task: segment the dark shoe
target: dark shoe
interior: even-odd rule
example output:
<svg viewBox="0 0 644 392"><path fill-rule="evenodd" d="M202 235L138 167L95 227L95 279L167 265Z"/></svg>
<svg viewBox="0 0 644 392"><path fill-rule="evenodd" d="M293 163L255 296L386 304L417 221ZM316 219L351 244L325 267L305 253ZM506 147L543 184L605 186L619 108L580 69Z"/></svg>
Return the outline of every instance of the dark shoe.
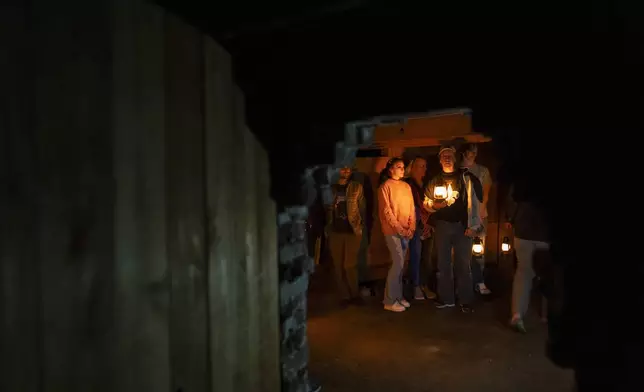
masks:
<svg viewBox="0 0 644 392"><path fill-rule="evenodd" d="M455 307L455 304L453 303L450 304L442 302L443 301L437 300L436 299L435 304L436 308L438 309L451 308Z"/></svg>
<svg viewBox="0 0 644 392"><path fill-rule="evenodd" d="M461 312L466 313L473 313L474 311L474 310L470 305L466 304L461 304L460 307Z"/></svg>

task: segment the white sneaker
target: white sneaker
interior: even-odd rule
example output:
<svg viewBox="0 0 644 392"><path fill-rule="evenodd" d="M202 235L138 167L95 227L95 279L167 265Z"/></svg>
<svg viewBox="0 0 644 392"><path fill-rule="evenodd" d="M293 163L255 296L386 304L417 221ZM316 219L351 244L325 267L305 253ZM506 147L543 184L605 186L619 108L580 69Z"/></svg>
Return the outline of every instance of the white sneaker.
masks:
<svg viewBox="0 0 644 392"><path fill-rule="evenodd" d="M487 295L491 294L491 292L484 283L481 283L477 284L477 291L482 295Z"/></svg>
<svg viewBox="0 0 644 392"><path fill-rule="evenodd" d="M387 310L395 312L402 312L406 310L406 309L404 306L397 302L393 303L395 304L389 305L384 305L384 309Z"/></svg>
<svg viewBox="0 0 644 392"><path fill-rule="evenodd" d="M398 300L398 303L406 308L410 308L411 305L410 304L407 300L403 299L399 299L401 300Z"/></svg>

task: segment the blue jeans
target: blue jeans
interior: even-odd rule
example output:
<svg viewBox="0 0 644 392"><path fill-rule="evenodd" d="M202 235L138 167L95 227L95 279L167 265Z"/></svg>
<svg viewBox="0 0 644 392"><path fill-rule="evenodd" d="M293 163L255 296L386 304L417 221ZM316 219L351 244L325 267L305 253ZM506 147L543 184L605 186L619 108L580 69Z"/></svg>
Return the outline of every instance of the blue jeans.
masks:
<svg viewBox="0 0 644 392"><path fill-rule="evenodd" d="M409 245L408 240L398 235L385 235L385 241L390 253L392 260L392 264L388 273L385 290L384 303L386 305L393 305L395 302L403 299L403 295L402 274L404 266L405 254Z"/></svg>
<svg viewBox="0 0 644 392"><path fill-rule="evenodd" d="M408 268L408 274L411 281L414 287L420 286L420 268L421 262L422 242L421 237L422 233L422 229L417 229L414 234L414 235L409 244L410 254L410 258ZM419 227L420 223L417 223L417 227Z"/></svg>

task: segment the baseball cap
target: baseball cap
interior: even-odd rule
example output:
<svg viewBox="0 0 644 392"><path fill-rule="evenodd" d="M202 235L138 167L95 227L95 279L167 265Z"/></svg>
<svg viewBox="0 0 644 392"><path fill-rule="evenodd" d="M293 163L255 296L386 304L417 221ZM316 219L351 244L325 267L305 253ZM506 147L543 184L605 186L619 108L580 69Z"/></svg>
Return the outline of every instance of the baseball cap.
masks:
<svg viewBox="0 0 644 392"><path fill-rule="evenodd" d="M456 154L456 149L452 146L442 146L439 151L438 156L439 156L445 151L450 151L455 154Z"/></svg>

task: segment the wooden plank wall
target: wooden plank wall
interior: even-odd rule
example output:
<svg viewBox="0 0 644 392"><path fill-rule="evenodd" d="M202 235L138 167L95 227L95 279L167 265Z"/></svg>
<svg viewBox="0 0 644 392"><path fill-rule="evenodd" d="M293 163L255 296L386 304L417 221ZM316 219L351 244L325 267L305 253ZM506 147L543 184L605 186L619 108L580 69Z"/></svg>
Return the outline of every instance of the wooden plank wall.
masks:
<svg viewBox="0 0 644 392"><path fill-rule="evenodd" d="M37 243L39 232L38 167L36 158L35 131L29 125L31 121L27 103L31 100L26 87L33 78L23 60L27 56L24 50L29 32L26 10L22 8L2 7L0 12L0 109L0 180L3 185L0 189L0 391L14 391L35 392L40 390L41 379L39 375L41 370L40 360L42 351L41 329L42 325L42 300L40 280L40 250Z"/></svg>
<svg viewBox="0 0 644 392"><path fill-rule="evenodd" d="M276 207L269 195L269 156L246 125L243 96L233 81L230 57L220 46L180 19L142 0L112 0L91 4L77 0L64 0L55 3L39 2L1 15L3 37L14 37L2 47L3 58L13 60L2 64L2 135L0 211L2 235L0 239L0 391L50 392L103 391L280 391L277 237Z"/></svg>
<svg viewBox="0 0 644 392"><path fill-rule="evenodd" d="M167 255L170 262L171 289L170 294L170 360L172 372L172 390L209 391L208 357L207 266L205 239L205 196L204 181L206 174L204 170L204 120L203 111L208 109L203 105L203 53L202 36L197 30L171 15L166 14L165 25L166 140L166 171Z"/></svg>
<svg viewBox="0 0 644 392"><path fill-rule="evenodd" d="M276 206L270 195L270 171L268 153L246 125L244 94L233 84L231 58L223 49L207 37L203 42L204 71L205 143L205 159L208 227L210 244L209 267L209 300L211 329L211 386L213 391L280 391L278 280Z"/></svg>
<svg viewBox="0 0 644 392"><path fill-rule="evenodd" d="M230 57L223 49L210 40L204 40L205 68L205 105L206 145L207 195L214 195L207 200L211 243L209 299L213 325L210 345L213 360L211 374L212 384L223 391L277 391L280 385L279 362L279 335L277 247L276 205L270 198L270 178L267 152L246 126L243 96L240 90L232 83Z"/></svg>
<svg viewBox="0 0 644 392"><path fill-rule="evenodd" d="M39 367L40 390L56 392L111 391L111 338L113 330L114 282L114 201L111 106L110 59L107 51L111 46L109 7L107 3L85 4L76 1L66 8L48 1L30 4L28 18L31 29L25 48L24 66L28 69L33 83L24 86L31 96L26 103L31 120L26 126L34 135L38 208L38 236L22 246L37 246L39 269L30 271L30 276L40 282L41 308ZM15 386L6 390L23 390Z"/></svg>
<svg viewBox="0 0 644 392"><path fill-rule="evenodd" d="M160 9L143 7L140 3L121 0L114 3L113 18L113 50L112 54L113 96L112 110L114 173L114 295L113 367L110 371L113 390L126 391L151 390L171 392L170 333L169 323L171 270L167 249L168 216L166 208L169 199L166 193L168 178L166 171L166 128L165 15Z"/></svg>

